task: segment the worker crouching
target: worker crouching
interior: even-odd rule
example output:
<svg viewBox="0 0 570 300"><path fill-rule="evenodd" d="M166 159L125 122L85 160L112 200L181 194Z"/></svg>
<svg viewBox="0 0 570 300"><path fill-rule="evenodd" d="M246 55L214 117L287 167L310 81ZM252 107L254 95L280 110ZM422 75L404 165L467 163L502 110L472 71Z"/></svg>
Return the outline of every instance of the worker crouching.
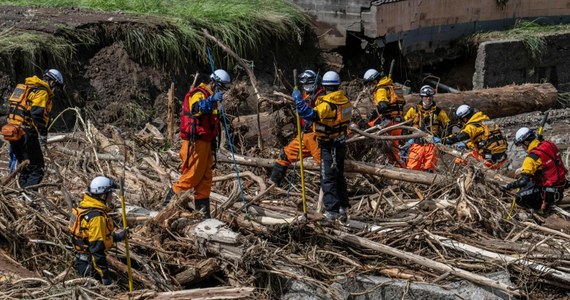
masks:
<svg viewBox="0 0 570 300"><path fill-rule="evenodd" d="M75 263L75 268L78 275L86 277L92 277L100 281L105 285L110 285L112 281L106 256L109 250L115 242L123 241L127 236L128 228L114 233L115 228L111 218L109 218L108 213L111 209L112 195L117 186L109 177L99 176L92 180L78 208L73 208L68 228L71 234L71 242L76 252Z"/></svg>

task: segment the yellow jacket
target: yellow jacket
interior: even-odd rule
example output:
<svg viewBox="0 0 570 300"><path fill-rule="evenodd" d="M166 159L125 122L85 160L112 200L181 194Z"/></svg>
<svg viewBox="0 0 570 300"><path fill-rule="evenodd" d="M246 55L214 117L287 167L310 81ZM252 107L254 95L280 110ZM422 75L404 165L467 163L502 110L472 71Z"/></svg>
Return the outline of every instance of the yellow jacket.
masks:
<svg viewBox="0 0 570 300"><path fill-rule="evenodd" d="M80 208L83 209L91 210L81 221L81 228L86 228L89 242L89 253L91 256L94 268L100 274L102 278L108 278L109 274L108 265L106 258L106 254L113 244L113 235L114 225L112 221L107 215L110 210L110 208L100 201L84 193L84 197L80 204Z"/></svg>
<svg viewBox="0 0 570 300"><path fill-rule="evenodd" d="M524 159L522 165L522 174L525 174L530 176L534 176L536 172L542 169L542 161L540 157L536 155L534 155L528 154ZM526 150L527 153L529 153L541 143L538 139L534 139L529 145L527 149Z"/></svg>
<svg viewBox="0 0 570 300"><path fill-rule="evenodd" d="M24 127L28 129L32 129L40 135L47 135L47 130L49 122L49 115L52 109L52 100L54 93L48 83L36 76L25 78L25 84L31 87L39 87L29 92L28 99L30 102L30 108L24 119Z"/></svg>
<svg viewBox="0 0 570 300"><path fill-rule="evenodd" d="M377 105L381 102L390 102L390 99L388 99L388 93L386 89L383 87L390 85L394 84L393 83L391 79L387 77L385 77L380 80L379 81L376 86L373 95L373 100L376 105Z"/></svg>
<svg viewBox="0 0 570 300"><path fill-rule="evenodd" d="M199 92L194 93L190 99L188 100L189 102L189 106L192 110L192 114L196 117L206 114L199 109L197 109L196 105L198 101L203 100L208 96L203 93L204 92L197 91ZM213 93L208 84L200 83L199 88L201 88L207 91L211 96Z"/></svg>

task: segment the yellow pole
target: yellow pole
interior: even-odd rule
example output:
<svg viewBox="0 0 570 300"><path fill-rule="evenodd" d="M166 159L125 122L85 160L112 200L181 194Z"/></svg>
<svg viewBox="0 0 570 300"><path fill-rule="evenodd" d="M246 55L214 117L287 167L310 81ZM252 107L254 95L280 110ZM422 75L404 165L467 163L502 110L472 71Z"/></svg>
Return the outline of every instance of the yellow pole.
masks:
<svg viewBox="0 0 570 300"><path fill-rule="evenodd" d="M125 243L127 262L128 269L128 273L129 291L133 293L133 284L132 273L129 246L128 233L127 231L125 238ZM125 205L124 188L124 178L120 178L120 198L122 210L122 212L123 229L127 229L127 222Z"/></svg>
<svg viewBox="0 0 570 300"><path fill-rule="evenodd" d="M297 111L296 115L298 139L299 147L298 152L299 158L300 172L301 182L302 196L302 200L304 216L307 217L307 213L306 194L305 189L304 172L303 157L302 150L303 150L302 143L302 136L301 119ZM297 80L297 70L295 69L293 70L294 80L294 89L298 91Z"/></svg>

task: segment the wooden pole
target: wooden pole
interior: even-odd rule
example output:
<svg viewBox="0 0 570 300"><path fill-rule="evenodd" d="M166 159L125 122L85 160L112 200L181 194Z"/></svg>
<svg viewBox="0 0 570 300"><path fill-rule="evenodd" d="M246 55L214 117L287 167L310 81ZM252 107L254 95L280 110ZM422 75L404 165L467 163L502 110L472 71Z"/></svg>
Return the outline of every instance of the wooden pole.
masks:
<svg viewBox="0 0 570 300"><path fill-rule="evenodd" d="M167 114L167 139L170 144L172 144L174 140L174 112L175 108L174 97L174 83L171 83L170 89L169 89L168 93Z"/></svg>
<svg viewBox="0 0 570 300"><path fill-rule="evenodd" d="M449 274L465 279L478 284L501 290L508 294L517 296L521 295L517 288L486 277L463 270L422 256L407 252L363 238L337 230L333 230L336 236L335 237L342 241L350 244L354 246L370 249L402 259L407 260L422 266L445 273L449 272Z"/></svg>

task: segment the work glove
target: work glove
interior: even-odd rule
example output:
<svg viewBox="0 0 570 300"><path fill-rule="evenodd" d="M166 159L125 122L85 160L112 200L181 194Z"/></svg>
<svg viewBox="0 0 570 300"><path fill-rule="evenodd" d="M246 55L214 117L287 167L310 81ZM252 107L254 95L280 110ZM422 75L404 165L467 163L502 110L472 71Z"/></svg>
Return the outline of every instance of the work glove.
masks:
<svg viewBox="0 0 570 300"><path fill-rule="evenodd" d="M223 94L225 93L221 92L218 92L213 95L209 97L210 101L221 102L223 99Z"/></svg>
<svg viewBox="0 0 570 300"><path fill-rule="evenodd" d="M39 142L41 146L42 147L46 147L47 145L47 135L43 135L39 136Z"/></svg>
<svg viewBox="0 0 570 300"><path fill-rule="evenodd" d="M504 192L508 192L511 188L509 184L504 184L506 185L501 185L500 184L499 189Z"/></svg>
<svg viewBox="0 0 570 300"><path fill-rule="evenodd" d="M467 145L463 142L458 142L460 143L457 143L454 147L459 150L465 150L467 149Z"/></svg>
<svg viewBox="0 0 570 300"><path fill-rule="evenodd" d="M445 145L452 145L453 143L450 139L446 138L443 138L441 142Z"/></svg>
<svg viewBox="0 0 570 300"><path fill-rule="evenodd" d="M441 143L442 141L442 139L438 137L434 136L433 139L433 143Z"/></svg>
<svg viewBox="0 0 570 300"><path fill-rule="evenodd" d="M314 118L314 112L313 108L308 105L307 104L302 98L301 91L297 89L294 89L292 93L293 98L295 101L296 108L298 113L301 118L308 120L313 120Z"/></svg>
<svg viewBox="0 0 570 300"><path fill-rule="evenodd" d="M300 90L298 89L294 89L292 93L292 96L295 102L303 101L302 100L302 94Z"/></svg>
<svg viewBox="0 0 570 300"><path fill-rule="evenodd" d="M111 285L113 282L111 278L107 277L103 278L102 279L102 284L108 286L106 285Z"/></svg>
<svg viewBox="0 0 570 300"><path fill-rule="evenodd" d="M123 231L115 232L113 234L113 241L117 242L124 241L128 233L129 229L128 227L122 230Z"/></svg>

